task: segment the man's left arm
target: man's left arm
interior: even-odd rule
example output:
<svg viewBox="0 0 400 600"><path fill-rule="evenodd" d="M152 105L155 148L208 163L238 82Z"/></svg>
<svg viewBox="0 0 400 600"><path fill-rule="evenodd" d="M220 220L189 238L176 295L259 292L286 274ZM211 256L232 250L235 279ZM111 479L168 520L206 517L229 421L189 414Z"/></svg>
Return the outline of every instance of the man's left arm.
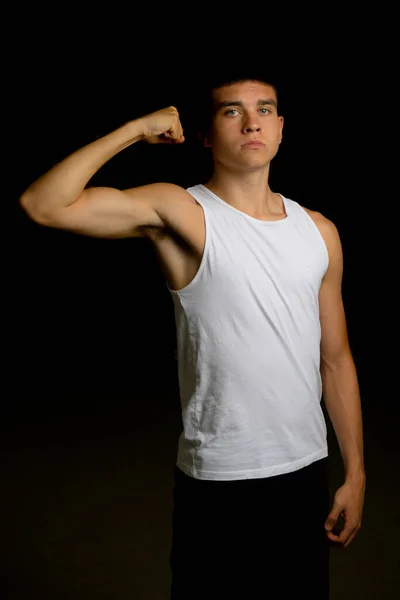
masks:
<svg viewBox="0 0 400 600"><path fill-rule="evenodd" d="M344 466L345 476L344 485L336 491L332 509L326 521L327 535L329 539L346 547L351 543L361 525L366 481L364 463L362 412L357 374L349 344L345 314L342 297L343 254L339 235L337 229L333 223L321 215L318 224L326 244L329 256L329 265L322 282L319 294L319 306L321 329L321 362L320 366L324 401L337 438ZM344 518L345 526L338 537L331 531L340 515Z"/></svg>

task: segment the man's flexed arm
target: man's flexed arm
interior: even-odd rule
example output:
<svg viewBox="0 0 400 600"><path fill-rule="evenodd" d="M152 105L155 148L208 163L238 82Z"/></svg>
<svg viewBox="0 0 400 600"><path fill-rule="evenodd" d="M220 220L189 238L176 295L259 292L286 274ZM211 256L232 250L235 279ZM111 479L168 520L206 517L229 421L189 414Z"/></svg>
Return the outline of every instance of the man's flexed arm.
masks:
<svg viewBox="0 0 400 600"><path fill-rule="evenodd" d="M83 147L71 154L34 182L21 196L20 202L25 211L35 220L40 222L50 220L52 216L78 202L84 194L89 192L85 187L94 174L109 160L118 153L129 146L142 140L152 143L180 143L184 141L183 130L176 107L168 107L127 123L109 134ZM95 193L96 187L90 191L92 200ZM115 190L116 194L115 201L122 192Z"/></svg>

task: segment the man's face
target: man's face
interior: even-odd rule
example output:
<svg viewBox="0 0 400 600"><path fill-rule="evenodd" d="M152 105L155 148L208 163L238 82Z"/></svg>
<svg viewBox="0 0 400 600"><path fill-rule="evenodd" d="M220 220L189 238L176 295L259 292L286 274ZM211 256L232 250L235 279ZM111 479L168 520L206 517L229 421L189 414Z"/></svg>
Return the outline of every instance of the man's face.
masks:
<svg viewBox="0 0 400 600"><path fill-rule="evenodd" d="M268 165L277 152L282 137L283 117L278 116L277 109L277 99L274 89L266 84L254 81L248 81L241 83L237 83L214 90L213 97L214 113L209 138L205 140L205 145L211 146L214 160L231 169L242 171L248 171L257 170Z"/></svg>

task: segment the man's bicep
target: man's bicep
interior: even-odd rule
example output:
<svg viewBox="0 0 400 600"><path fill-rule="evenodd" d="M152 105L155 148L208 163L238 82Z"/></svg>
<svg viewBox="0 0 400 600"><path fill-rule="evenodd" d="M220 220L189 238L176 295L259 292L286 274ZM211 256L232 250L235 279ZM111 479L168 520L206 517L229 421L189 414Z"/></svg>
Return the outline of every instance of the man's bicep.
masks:
<svg viewBox="0 0 400 600"><path fill-rule="evenodd" d="M329 254L329 265L321 284L319 295L319 310L321 329L321 360L327 364L335 363L347 358L350 351L348 337L346 319L342 296L343 256L341 243L338 231L333 222L327 221L324 226L323 231L323 235Z"/></svg>
<svg viewBox="0 0 400 600"><path fill-rule="evenodd" d="M103 187L86 188L80 198L70 206L61 209L51 215L45 225L68 230L84 235L103 238L117 238L144 237L146 233L146 227L152 228L156 227L161 228L166 227L157 209L170 195L173 202L174 187L179 187L168 184L152 184L126 190Z"/></svg>

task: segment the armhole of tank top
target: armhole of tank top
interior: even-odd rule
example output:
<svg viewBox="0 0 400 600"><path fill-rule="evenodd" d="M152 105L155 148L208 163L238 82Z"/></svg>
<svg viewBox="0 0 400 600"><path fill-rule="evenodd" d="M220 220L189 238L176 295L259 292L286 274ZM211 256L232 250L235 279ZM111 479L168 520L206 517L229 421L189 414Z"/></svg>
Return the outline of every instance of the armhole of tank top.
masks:
<svg viewBox="0 0 400 600"><path fill-rule="evenodd" d="M171 293L176 296L179 296L191 291L191 288L196 285L197 281L200 277L204 268L205 263L208 255L209 247L209 243L210 225L209 220L206 209L203 203L200 201L193 194L193 197L197 203L202 209L204 222L205 232L205 239L203 251L198 270L197 271L193 278L186 286L179 290L172 290L168 288Z"/></svg>
<svg viewBox="0 0 400 600"><path fill-rule="evenodd" d="M324 274L325 274L328 268L330 260L329 257L329 253L324 239L319 229L316 224L312 218L302 206L298 203L296 203L298 207L312 225L317 234L317 236L324 250L326 265L325 271Z"/></svg>

